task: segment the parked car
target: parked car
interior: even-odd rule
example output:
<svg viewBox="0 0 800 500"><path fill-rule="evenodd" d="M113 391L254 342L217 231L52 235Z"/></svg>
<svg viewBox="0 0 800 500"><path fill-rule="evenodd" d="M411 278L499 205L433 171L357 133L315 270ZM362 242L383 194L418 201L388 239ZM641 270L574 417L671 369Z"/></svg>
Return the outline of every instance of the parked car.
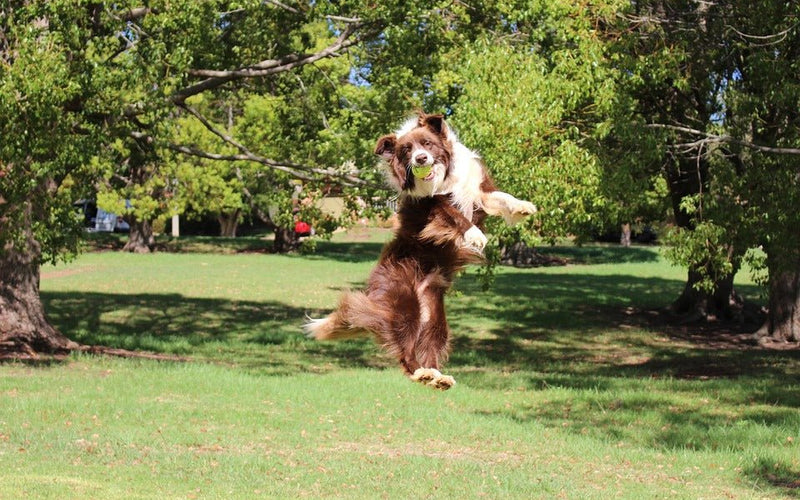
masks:
<svg viewBox="0 0 800 500"><path fill-rule="evenodd" d="M95 200L79 200L72 205L84 216L84 226L88 231L95 232L126 232L130 230L129 224L120 216L97 207ZM130 206L129 202L126 201L126 205Z"/></svg>

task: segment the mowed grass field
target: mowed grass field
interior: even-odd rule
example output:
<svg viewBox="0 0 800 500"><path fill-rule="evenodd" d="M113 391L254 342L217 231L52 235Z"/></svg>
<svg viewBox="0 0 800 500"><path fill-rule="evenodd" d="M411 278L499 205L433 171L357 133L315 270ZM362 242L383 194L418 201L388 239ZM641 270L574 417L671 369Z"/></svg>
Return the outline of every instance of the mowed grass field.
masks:
<svg viewBox="0 0 800 500"><path fill-rule="evenodd" d="M459 278L446 306L455 339L446 370L459 384L445 393L409 382L370 340L323 344L303 338L300 328L306 314L319 317L334 308L340 288L357 287L364 281L389 233L363 230L338 237L308 257L258 254L258 242L229 244L225 253L85 254L69 264L43 268L41 287L49 318L76 342L177 355L185 361L160 361L76 355L62 361L0 364L0 498L586 498L800 498L800 352L761 350L729 342L718 349L693 339L706 331L663 326L647 317L676 297L683 285L684 272L666 264L654 248L595 247L552 249L573 262L569 266L532 269L500 268L493 289L481 292L474 270ZM759 290L742 275L739 289L757 301Z"/></svg>

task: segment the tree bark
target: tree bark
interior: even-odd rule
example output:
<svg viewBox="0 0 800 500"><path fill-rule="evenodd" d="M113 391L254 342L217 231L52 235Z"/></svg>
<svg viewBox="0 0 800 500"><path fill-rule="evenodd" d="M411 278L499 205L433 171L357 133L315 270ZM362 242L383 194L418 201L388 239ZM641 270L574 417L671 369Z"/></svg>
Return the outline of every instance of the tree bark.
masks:
<svg viewBox="0 0 800 500"><path fill-rule="evenodd" d="M277 253L286 253L296 251L300 245L300 240L293 228L275 227L275 237L273 245L273 250Z"/></svg>
<svg viewBox="0 0 800 500"><path fill-rule="evenodd" d="M123 248L123 251L135 253L148 253L152 251L155 245L155 239L153 233L152 225L150 221L141 221L137 219L133 219L130 224L130 229L128 241Z"/></svg>
<svg viewBox="0 0 800 500"><path fill-rule="evenodd" d="M735 272L718 280L715 284L714 291L710 293L703 290L699 290L694 287L701 279L700 272L689 269L687 281L681 294L672 305L672 311L686 317L686 321L724 319L733 319L739 317L744 307L744 302L741 296L736 293L733 285Z"/></svg>
<svg viewBox="0 0 800 500"><path fill-rule="evenodd" d="M768 253L769 280L768 287L768 315L765 323L756 334L762 341L787 342L800 342L800 257L797 258L793 266L781 265L774 258L770 258Z"/></svg>
<svg viewBox="0 0 800 500"><path fill-rule="evenodd" d="M36 357L37 353L63 354L78 348L78 344L68 339L47 321L39 292L39 284L40 270L39 261L41 245L34 239L28 216L20 239L6 244L0 252L0 354L8 356Z"/></svg>
<svg viewBox="0 0 800 500"><path fill-rule="evenodd" d="M621 225L621 231L620 244L625 247L630 247L631 243L631 227L630 223L625 223Z"/></svg>
<svg viewBox="0 0 800 500"><path fill-rule="evenodd" d="M240 212L241 211L237 210L231 213L225 213L219 214L217 218L220 225L220 236L225 237L236 237L238 226L238 220Z"/></svg>

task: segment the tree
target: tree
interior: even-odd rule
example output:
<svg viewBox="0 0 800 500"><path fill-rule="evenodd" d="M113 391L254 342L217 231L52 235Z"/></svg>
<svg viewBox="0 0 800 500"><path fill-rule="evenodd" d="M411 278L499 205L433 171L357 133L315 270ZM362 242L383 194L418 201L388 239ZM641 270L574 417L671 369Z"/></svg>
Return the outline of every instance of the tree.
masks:
<svg viewBox="0 0 800 500"><path fill-rule="evenodd" d="M550 2L510 2L501 4L503 24L493 27L493 33L452 54L455 70L454 84L460 95L453 107L452 121L464 142L481 153L498 186L535 203L541 211L524 226L512 228L494 226L491 232L500 236L500 247L515 248L519 239L533 244L532 234L538 234L550 241L570 235L585 239L619 216L619 205L610 203L610 195L601 183L605 159L594 146L596 130L606 118L615 96L615 88L606 63L608 41L598 38L594 27L613 18L618 2L599 2L590 9L565 1ZM641 204L628 195L631 206Z"/></svg>
<svg viewBox="0 0 800 500"><path fill-rule="evenodd" d="M464 15L463 5L446 2L439 6L420 1L368 2L364 1L318 2L297 6L259 0L194 2L189 0L153 1L144 6L130 1L85 3L75 0L36 2L17 0L0 6L0 194L0 344L10 350L56 352L75 347L47 323L38 293L39 266L46 261L66 257L77 248L81 222L71 210L72 199L94 184L108 189L106 203L119 203L131 196L133 228L142 227L135 245L148 243L146 224L170 207L159 199L174 188L167 151L218 161L245 161L275 175L309 184L306 193L320 193L328 185L350 186L352 194L370 202L379 178L370 153L374 136L394 125L402 112L420 103L431 90L430 76L438 69L439 52L459 38L452 29ZM221 130L192 105L191 97L203 94L223 103L244 89L262 95L301 97L302 111L281 116L281 133L287 133L290 154L273 158ZM190 115L226 145L225 150L203 151L192 145L173 143L175 119ZM327 69L324 63L348 52L353 70ZM292 211L292 194L284 190L289 182L278 186L287 211ZM337 103L333 107L314 110L318 102ZM313 203L301 203L301 209L314 210ZM338 155L354 161L333 161Z"/></svg>
<svg viewBox="0 0 800 500"><path fill-rule="evenodd" d="M247 162L217 161L171 151L163 156L176 164L176 170L173 178L175 203L174 213L198 217L209 214L215 216L220 224L220 236L235 237L239 221L247 212L247 204L243 198L243 190L247 189L238 174ZM210 151L214 150L227 154L236 154L231 145L223 149L217 143L219 139L194 118L190 116L181 116L175 122L173 142L177 144L190 145L200 151ZM233 112L232 105L228 105L226 130L229 134L233 132ZM198 96L190 102L194 107L202 110L206 106L204 96Z"/></svg>
<svg viewBox="0 0 800 500"><path fill-rule="evenodd" d="M770 340L800 342L800 230L800 214L797 209L800 198L800 150L796 147L800 138L800 33L798 26L800 7L796 2L750 2L736 1L726 21L731 37L731 81L726 94L725 141L720 144L720 152L735 157L737 169L729 182L742 208L739 224L747 228L751 246L761 246L767 257L762 261L768 272L768 318L758 334Z"/></svg>
<svg viewBox="0 0 800 500"><path fill-rule="evenodd" d="M652 124L690 123L701 130L712 130L724 108L722 92L731 75L725 65L725 47L720 38L723 31L718 4L691 1L669 2L656 0L636 3L624 12L623 22L608 25L609 34L614 37L612 64L616 71L618 83L618 105L609 124L610 131L605 143L609 152L622 158L621 171L637 178L662 178L668 193L675 229L670 238L672 245L667 256L688 269L687 280L682 293L673 304L673 310L691 318L731 317L740 311L741 302L733 287L733 280L747 247L734 230L727 231L717 222L736 211L714 177L718 168L729 168L724 157L712 159L702 145L686 143L677 131L666 128L653 128Z"/></svg>
<svg viewBox="0 0 800 500"><path fill-rule="evenodd" d="M38 291L40 263L76 249L77 220L69 211L72 187L66 179L77 180L88 174L86 166L98 160L93 145L103 140L103 131L93 116L78 109L82 98L89 89L81 85L80 66L69 59L64 46L70 42L66 36L56 33L61 24L72 20L45 16L32 7L17 5L4 7L0 13L0 116L0 204L0 344L3 350L31 353L37 350L61 352L74 348L75 344L56 331L46 320Z"/></svg>
<svg viewBox="0 0 800 500"><path fill-rule="evenodd" d="M38 293L39 264L65 256L77 248L80 220L70 211L75 186L90 185L105 171L127 162L136 166L151 166L163 133L160 126L187 97L244 77L253 72L285 71L336 54L357 42L354 34L362 27L358 22L348 22L332 44L315 53L291 52L289 47L275 48L272 56L247 66L239 56L240 67L219 75L189 69L195 64L219 65L222 60L208 60L218 54L205 50L223 28L225 17L236 13L220 14L217 3L175 2L140 9L124 2L87 4L68 1L38 2L19 1L5 4L0 14L0 111L4 118L0 127L0 244L0 345L11 351L63 352L76 346L47 323ZM259 11L275 8L254 3L248 7ZM192 84L192 74L204 79Z"/></svg>
<svg viewBox="0 0 800 500"><path fill-rule="evenodd" d="M673 160L667 170L679 230L670 256L689 267L689 281L678 304L706 312L722 311L736 301L732 280L743 257L768 272L769 316L760 334L779 340L800 340L797 315L800 237L797 232L798 154L798 122L797 103L800 98L797 66L800 44L797 28L798 6L790 2L726 2L711 3L640 1L630 18L637 30L625 47L637 65L646 60L660 61L664 72L639 71L628 65L626 75L638 75L643 84L633 93L635 113L668 149L664 152ZM745 251L759 246L767 253L764 259ZM649 73L660 77L654 82L644 80Z"/></svg>

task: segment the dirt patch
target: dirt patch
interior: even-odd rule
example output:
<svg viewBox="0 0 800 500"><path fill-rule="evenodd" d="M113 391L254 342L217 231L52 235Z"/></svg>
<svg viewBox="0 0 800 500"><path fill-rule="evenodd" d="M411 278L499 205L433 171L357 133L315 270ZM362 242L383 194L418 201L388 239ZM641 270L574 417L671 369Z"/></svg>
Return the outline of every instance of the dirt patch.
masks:
<svg viewBox="0 0 800 500"><path fill-rule="evenodd" d="M342 442L335 446L325 450L332 453L339 453L344 452L392 458L422 457L440 460L461 460L484 464L517 463L524 458L517 452L500 450L492 451L475 448L454 446L441 442L429 440L423 443L411 443L394 446L386 444L371 444L351 442Z"/></svg>
<svg viewBox="0 0 800 500"><path fill-rule="evenodd" d="M58 270L43 272L39 275L41 279L49 279L58 278L80 274L90 271L87 269L80 269L70 269Z"/></svg>

